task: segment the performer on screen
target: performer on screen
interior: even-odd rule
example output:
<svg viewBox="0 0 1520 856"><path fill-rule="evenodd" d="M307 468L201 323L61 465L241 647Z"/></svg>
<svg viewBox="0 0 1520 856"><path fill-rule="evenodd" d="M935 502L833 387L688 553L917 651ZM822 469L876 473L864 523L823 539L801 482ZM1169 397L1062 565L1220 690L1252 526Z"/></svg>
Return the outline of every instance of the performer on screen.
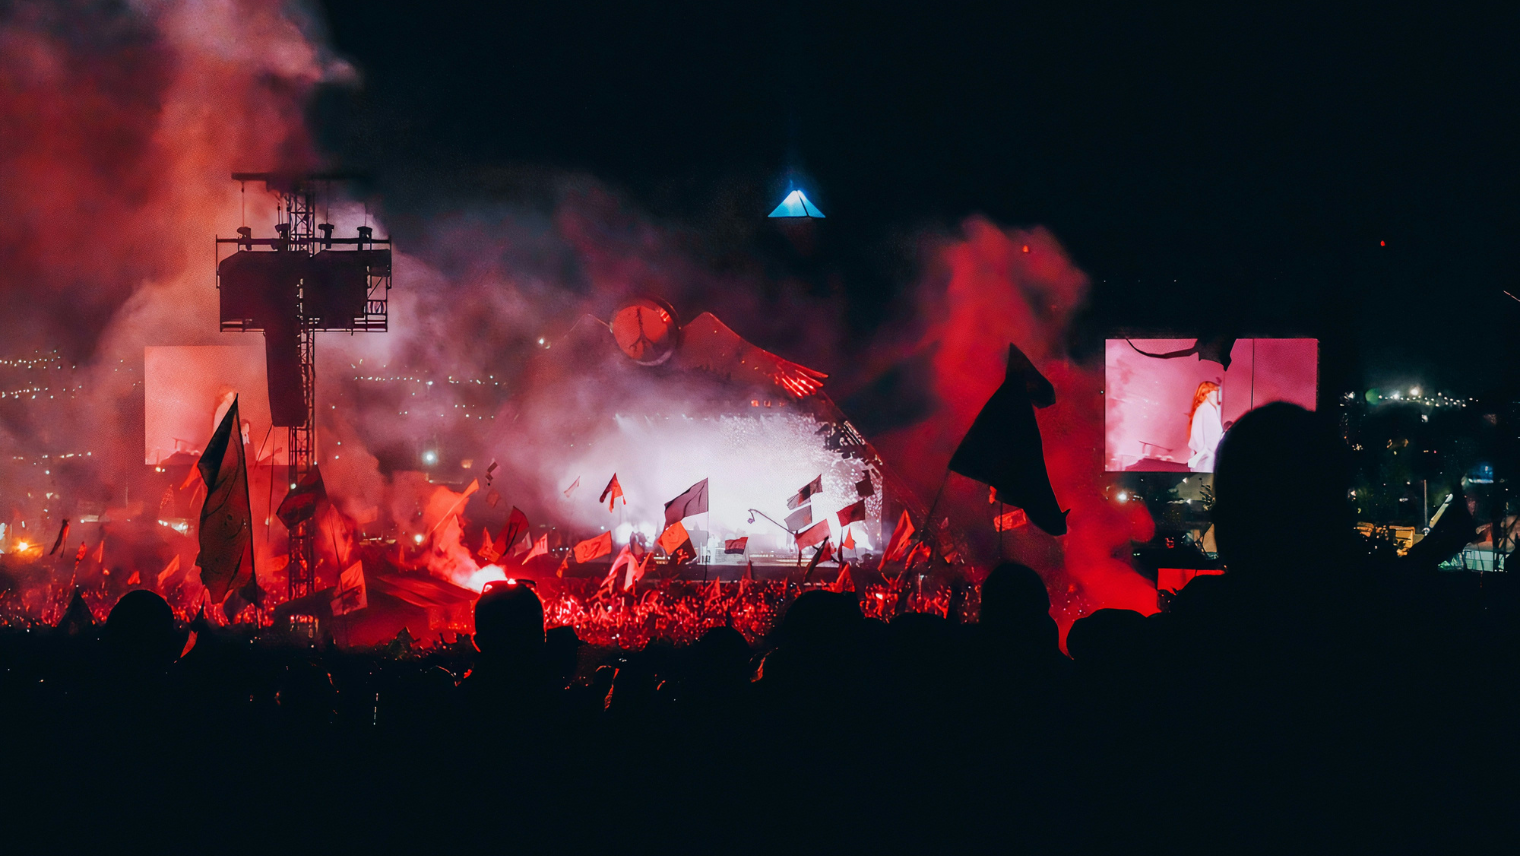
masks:
<svg viewBox="0 0 1520 856"><path fill-rule="evenodd" d="M1190 413L1190 423L1189 448L1192 453L1187 463L1192 472L1213 473L1216 450L1224 432L1220 402L1220 386L1214 382L1204 381L1196 389Z"/></svg>

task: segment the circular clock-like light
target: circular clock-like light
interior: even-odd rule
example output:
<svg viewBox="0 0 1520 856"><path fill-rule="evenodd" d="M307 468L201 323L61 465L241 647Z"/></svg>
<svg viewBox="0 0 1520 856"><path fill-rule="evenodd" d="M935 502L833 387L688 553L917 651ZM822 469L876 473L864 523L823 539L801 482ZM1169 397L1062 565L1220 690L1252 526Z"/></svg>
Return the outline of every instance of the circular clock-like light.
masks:
<svg viewBox="0 0 1520 856"><path fill-rule="evenodd" d="M618 309L613 315L609 326L620 349L632 360L642 365L650 366L662 364L674 353L679 339L680 327L672 308L662 301L650 298L636 298Z"/></svg>

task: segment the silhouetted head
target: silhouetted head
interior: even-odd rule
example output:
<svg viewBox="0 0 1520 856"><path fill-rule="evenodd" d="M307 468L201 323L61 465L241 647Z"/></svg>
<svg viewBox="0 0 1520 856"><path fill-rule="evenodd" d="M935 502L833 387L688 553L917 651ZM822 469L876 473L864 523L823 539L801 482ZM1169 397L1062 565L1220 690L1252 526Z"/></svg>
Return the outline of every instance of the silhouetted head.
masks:
<svg viewBox="0 0 1520 856"><path fill-rule="evenodd" d="M1050 614L1050 598L1043 581L1033 569L1019 563L1005 563L995 568L983 583L979 624L981 634L1007 654L1040 657L1059 654L1059 629Z"/></svg>
<svg viewBox="0 0 1520 856"><path fill-rule="evenodd" d="M1212 513L1219 552L1233 573L1242 569L1267 568L1320 556L1346 534L1349 527L1345 449L1325 418L1295 405L1280 402L1266 405L1244 415L1229 431L1220 446L1213 481L1215 500Z"/></svg>
<svg viewBox="0 0 1520 856"><path fill-rule="evenodd" d="M707 631L691 647L688 653L690 665L690 679L693 686L701 690L718 691L743 686L750 678L752 651L741 633L732 627L716 627Z"/></svg>
<svg viewBox="0 0 1520 856"><path fill-rule="evenodd" d="M854 593L848 594L814 590L802 594L788 609L782 621L780 629L782 644L791 647L831 646L854 637L858 634L863 617Z"/></svg>
<svg viewBox="0 0 1520 856"><path fill-rule="evenodd" d="M181 642L175 628L173 612L165 600L154 592L138 589L125 594L112 609L106 621L105 637L112 649L118 656L145 666L167 664L178 654Z"/></svg>
<svg viewBox="0 0 1520 856"><path fill-rule="evenodd" d="M489 587L476 603L474 612L475 626L474 644L482 654L511 658L537 656L542 652L545 642L544 617L541 601L532 589L523 584L498 584Z"/></svg>
<svg viewBox="0 0 1520 856"><path fill-rule="evenodd" d="M1103 669L1118 667L1134 662L1145 657L1149 630L1145 616L1133 610L1104 608L1074 622L1067 636L1067 649L1073 660L1082 666Z"/></svg>
<svg viewBox="0 0 1520 856"><path fill-rule="evenodd" d="M573 626L565 625L548 629L545 635L545 652L546 660L558 684L562 688L568 685L575 678L578 668L579 651L582 644Z"/></svg>
<svg viewBox="0 0 1520 856"><path fill-rule="evenodd" d="M1022 564L1010 562L997 566L982 584L980 622L984 627L1000 627L1029 622L1043 616L1048 618L1050 607L1049 595L1043 581L1034 570Z"/></svg>

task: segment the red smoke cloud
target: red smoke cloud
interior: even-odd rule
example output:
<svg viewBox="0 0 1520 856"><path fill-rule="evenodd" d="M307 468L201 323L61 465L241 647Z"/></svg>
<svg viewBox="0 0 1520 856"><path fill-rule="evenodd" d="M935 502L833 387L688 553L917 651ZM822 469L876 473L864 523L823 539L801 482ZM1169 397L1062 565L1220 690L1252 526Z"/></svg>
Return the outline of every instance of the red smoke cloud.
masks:
<svg viewBox="0 0 1520 856"><path fill-rule="evenodd" d="M1102 366L1086 367L1069 361L1063 344L1069 323L1087 295L1088 281L1046 229L1004 230L981 218L967 220L960 234L933 246L931 265L918 290L917 310L925 329L901 359L920 357L931 367L935 408L925 420L876 439L878 448L928 502L939 489L951 455L983 404L1003 380L1008 342L1017 344L1056 387L1057 404L1037 412L1053 488L1062 507L1070 509L1068 534L1056 539L1027 526L1007 536L1001 555L1034 567L1046 580L1063 634L1074 619L1102 607L1130 608L1147 613L1156 611L1154 587L1132 569L1127 559L1131 539L1149 540L1155 525L1140 504L1114 505L1104 498ZM999 548L990 545L991 516L985 487L951 475L935 516L946 514L973 533L984 558L995 561Z"/></svg>

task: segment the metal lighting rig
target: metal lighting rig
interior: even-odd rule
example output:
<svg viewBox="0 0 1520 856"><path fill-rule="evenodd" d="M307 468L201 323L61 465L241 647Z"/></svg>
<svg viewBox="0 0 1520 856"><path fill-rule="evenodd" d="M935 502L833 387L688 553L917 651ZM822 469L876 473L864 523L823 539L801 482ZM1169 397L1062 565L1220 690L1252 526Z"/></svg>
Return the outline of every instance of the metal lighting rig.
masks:
<svg viewBox="0 0 1520 856"><path fill-rule="evenodd" d="M316 200L319 186L354 178L338 173L296 174L263 172L231 174L235 182L261 181L278 199L274 237L254 238L250 227L240 227L236 238L216 237L221 332L264 332L272 425L287 428L288 482L293 489L316 466L315 350L316 332L386 332L392 259L390 239L374 237L370 226L360 226L355 237L335 237L332 223L317 223ZM288 595L291 600L314 593L316 585L315 518L307 518L290 531ZM234 248L232 254L222 257L224 245Z"/></svg>

